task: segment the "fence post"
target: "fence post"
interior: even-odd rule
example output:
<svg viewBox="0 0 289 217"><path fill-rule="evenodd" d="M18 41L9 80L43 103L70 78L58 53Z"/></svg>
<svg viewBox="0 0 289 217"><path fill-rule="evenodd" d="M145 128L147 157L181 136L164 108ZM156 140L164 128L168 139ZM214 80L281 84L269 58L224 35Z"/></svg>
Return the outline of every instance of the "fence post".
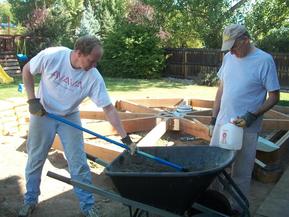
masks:
<svg viewBox="0 0 289 217"><path fill-rule="evenodd" d="M185 73L184 71L185 79L187 79L188 75L188 71L187 58L187 52L185 49L184 56L184 61L185 67L184 65L185 69Z"/></svg>

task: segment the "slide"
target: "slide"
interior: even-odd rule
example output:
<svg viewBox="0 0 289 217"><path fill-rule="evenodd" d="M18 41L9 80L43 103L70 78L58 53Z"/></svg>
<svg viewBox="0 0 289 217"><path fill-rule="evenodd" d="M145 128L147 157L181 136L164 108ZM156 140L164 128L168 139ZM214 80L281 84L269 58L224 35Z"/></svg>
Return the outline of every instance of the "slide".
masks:
<svg viewBox="0 0 289 217"><path fill-rule="evenodd" d="M7 74L4 70L0 64L0 83L8 84L14 81L14 79Z"/></svg>

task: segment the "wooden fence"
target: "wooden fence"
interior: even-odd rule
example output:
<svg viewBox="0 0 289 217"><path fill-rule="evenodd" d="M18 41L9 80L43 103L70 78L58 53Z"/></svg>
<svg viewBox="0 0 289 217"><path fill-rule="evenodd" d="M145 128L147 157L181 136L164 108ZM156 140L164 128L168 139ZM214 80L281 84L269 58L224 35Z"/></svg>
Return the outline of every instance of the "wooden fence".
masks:
<svg viewBox="0 0 289 217"><path fill-rule="evenodd" d="M219 50L215 49L205 49L183 48L166 48L165 53L167 58L166 61L166 66L165 70L164 75L168 77L173 77L185 79L192 79L197 77L201 73L216 73L221 66L222 60L224 53ZM280 83L283 89L289 89L289 53L270 53L273 57L276 64Z"/></svg>

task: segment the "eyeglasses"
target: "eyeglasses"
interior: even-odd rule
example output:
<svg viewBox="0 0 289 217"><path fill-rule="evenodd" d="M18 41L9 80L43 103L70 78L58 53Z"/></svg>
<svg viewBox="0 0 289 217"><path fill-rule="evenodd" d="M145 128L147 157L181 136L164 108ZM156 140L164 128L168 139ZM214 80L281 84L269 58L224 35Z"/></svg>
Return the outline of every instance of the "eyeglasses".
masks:
<svg viewBox="0 0 289 217"><path fill-rule="evenodd" d="M247 36L243 34L244 35L242 35L235 39L235 42L231 48L231 50L234 49L232 50L240 49L243 44L244 40L248 37Z"/></svg>
<svg viewBox="0 0 289 217"><path fill-rule="evenodd" d="M240 48L242 47L243 43L243 41L246 39L243 37L239 37L241 38L237 38L235 41L235 42L231 48L231 50L241 49Z"/></svg>

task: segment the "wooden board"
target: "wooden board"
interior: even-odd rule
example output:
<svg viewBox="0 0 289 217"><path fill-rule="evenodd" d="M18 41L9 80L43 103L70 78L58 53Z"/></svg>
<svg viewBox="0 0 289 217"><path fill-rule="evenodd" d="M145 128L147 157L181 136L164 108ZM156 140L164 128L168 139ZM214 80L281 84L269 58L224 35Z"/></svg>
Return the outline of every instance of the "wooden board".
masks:
<svg viewBox="0 0 289 217"><path fill-rule="evenodd" d="M159 111L145 106L139 105L136 104L128 101L119 100L121 101L117 101L115 106L116 106L117 109L122 111L126 111L138 113L150 113L155 114L159 113Z"/></svg>
<svg viewBox="0 0 289 217"><path fill-rule="evenodd" d="M166 133L169 127L169 124L170 120L168 119L163 119L165 120L161 120L150 132L146 134L146 136L141 139L142 140L137 143L137 146L141 147L150 146L154 146L157 141Z"/></svg>
<svg viewBox="0 0 289 217"><path fill-rule="evenodd" d="M196 120L192 120L180 119L180 130L181 132L189 134L199 138L201 138L207 141L210 141L209 130L207 126L203 124Z"/></svg>
<svg viewBox="0 0 289 217"><path fill-rule="evenodd" d="M137 132L148 131L154 128L156 124L156 118L154 117L143 117L145 118L126 119L121 121L127 133ZM112 125L108 122L104 122L94 123L91 122L86 124L84 122L83 126L88 129L99 134L104 135L115 135L118 133L117 132ZM85 133L85 138L93 138L94 136Z"/></svg>
<svg viewBox="0 0 289 217"><path fill-rule="evenodd" d="M281 119L264 119L262 125L262 130L274 130L278 129L289 130L289 120Z"/></svg>
<svg viewBox="0 0 289 217"><path fill-rule="evenodd" d="M265 118L270 119L289 119L289 115L287 115L281 112L271 109L272 110L267 111L264 116Z"/></svg>
<svg viewBox="0 0 289 217"><path fill-rule="evenodd" d="M99 144L97 145L86 142L84 144L84 148L85 152L91 155L107 162L110 162L114 160L123 150L123 149L117 146L110 144L112 145L105 145ZM56 136L52 146L52 148L62 151L63 151L63 148L60 140L58 136Z"/></svg>
<svg viewBox="0 0 289 217"><path fill-rule="evenodd" d="M81 119L87 119L102 120L106 120L106 119L105 115L103 111L80 111L80 115ZM120 119L129 119L138 118L147 117L151 117L155 114L147 113L134 113L122 112L118 112Z"/></svg>
<svg viewBox="0 0 289 217"><path fill-rule="evenodd" d="M148 107L174 107L178 105L183 102L183 99L181 98L170 98L164 99L159 98L161 99L133 99L125 100L131 102L132 102L136 104L141 105Z"/></svg>
<svg viewBox="0 0 289 217"><path fill-rule="evenodd" d="M193 99L189 99L189 105L193 106L191 107L207 108L213 108L214 104L214 101L210 100Z"/></svg>

